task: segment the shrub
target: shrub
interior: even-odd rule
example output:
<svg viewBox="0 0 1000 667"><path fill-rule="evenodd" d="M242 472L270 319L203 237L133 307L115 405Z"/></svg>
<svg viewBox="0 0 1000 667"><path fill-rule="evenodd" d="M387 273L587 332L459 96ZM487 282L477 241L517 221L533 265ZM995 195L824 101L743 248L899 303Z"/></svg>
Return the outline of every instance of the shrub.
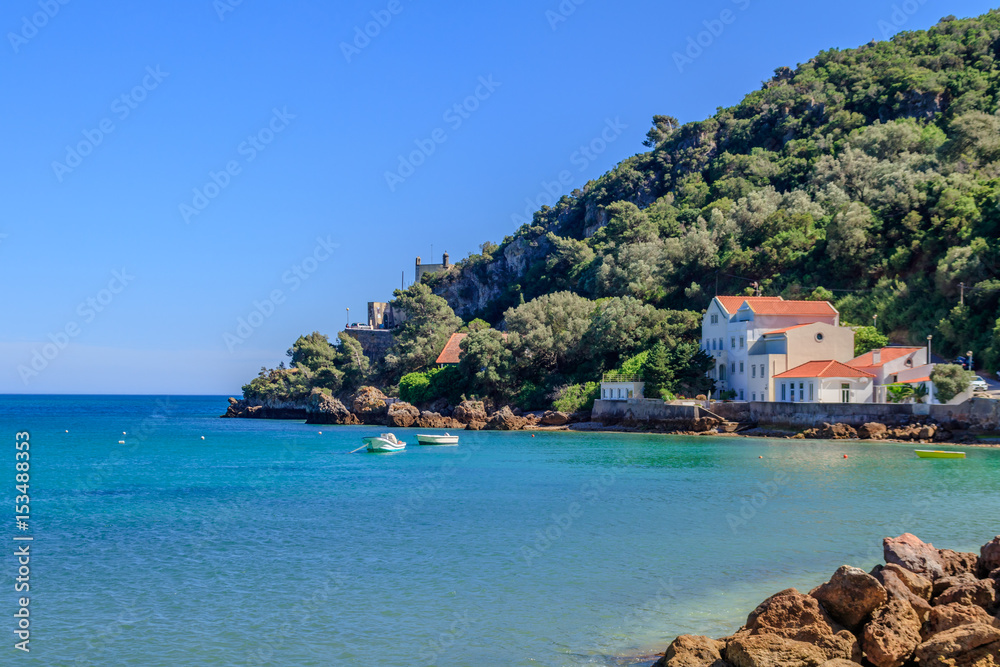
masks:
<svg viewBox="0 0 1000 667"><path fill-rule="evenodd" d="M930 378L934 385L936 398L942 403L946 403L950 401L956 396L968 390L971 383L975 376L973 372L964 370L960 365L948 365L938 364L932 372Z"/></svg>
<svg viewBox="0 0 1000 667"><path fill-rule="evenodd" d="M431 379L436 371L430 371L428 372L414 372L404 375L401 379L399 385L399 396L401 400L413 404L423 403L430 400L430 393Z"/></svg>
<svg viewBox="0 0 1000 667"><path fill-rule="evenodd" d="M589 411L593 409L594 401L600 397L600 385L596 382L587 382L589 383L572 385L565 388L553 403L553 407L556 411L571 413L583 411Z"/></svg>

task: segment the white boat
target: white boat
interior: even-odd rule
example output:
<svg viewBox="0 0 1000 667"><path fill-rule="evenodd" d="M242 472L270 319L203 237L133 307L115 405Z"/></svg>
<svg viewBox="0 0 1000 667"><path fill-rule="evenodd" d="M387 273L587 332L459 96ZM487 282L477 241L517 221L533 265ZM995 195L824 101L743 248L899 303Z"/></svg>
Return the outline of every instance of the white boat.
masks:
<svg viewBox="0 0 1000 667"><path fill-rule="evenodd" d="M398 441L393 433L388 433L375 437L375 436L364 438L363 441L367 446L367 451L374 453L384 453L401 451L405 449L407 443Z"/></svg>
<svg viewBox="0 0 1000 667"><path fill-rule="evenodd" d="M418 434L417 437L418 444L423 445L458 445L459 440L459 436L446 433L442 435Z"/></svg>

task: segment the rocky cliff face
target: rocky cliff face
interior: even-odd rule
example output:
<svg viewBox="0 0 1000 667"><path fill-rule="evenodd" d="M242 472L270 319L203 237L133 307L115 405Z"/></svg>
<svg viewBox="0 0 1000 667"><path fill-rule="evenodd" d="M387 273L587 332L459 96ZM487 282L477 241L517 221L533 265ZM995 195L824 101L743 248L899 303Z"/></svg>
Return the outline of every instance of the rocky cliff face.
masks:
<svg viewBox="0 0 1000 667"><path fill-rule="evenodd" d="M483 261L462 264L440 278L433 286L434 292L446 299L455 312L464 319L468 320L487 309L490 305L504 297L511 286L520 284L527 270L533 263L544 260L551 249L551 245L542 234L537 236L520 236L505 246L490 258Z"/></svg>

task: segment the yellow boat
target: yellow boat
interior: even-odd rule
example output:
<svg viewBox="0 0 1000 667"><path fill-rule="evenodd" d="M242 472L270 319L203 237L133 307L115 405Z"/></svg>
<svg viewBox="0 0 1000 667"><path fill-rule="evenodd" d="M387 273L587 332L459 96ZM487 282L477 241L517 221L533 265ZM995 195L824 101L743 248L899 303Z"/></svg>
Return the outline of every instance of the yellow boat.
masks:
<svg viewBox="0 0 1000 667"><path fill-rule="evenodd" d="M916 454L921 458L940 459L962 459L966 458L966 453L962 452L946 451L920 450L915 450Z"/></svg>

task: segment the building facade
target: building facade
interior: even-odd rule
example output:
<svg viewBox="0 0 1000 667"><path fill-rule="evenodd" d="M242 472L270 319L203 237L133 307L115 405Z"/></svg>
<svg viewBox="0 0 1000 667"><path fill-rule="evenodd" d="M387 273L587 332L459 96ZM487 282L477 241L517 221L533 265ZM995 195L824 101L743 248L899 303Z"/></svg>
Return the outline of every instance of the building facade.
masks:
<svg viewBox="0 0 1000 667"><path fill-rule="evenodd" d="M840 327L839 313L829 302L807 301L787 301L780 297L716 296L712 301L703 319L702 348L714 358L714 367L710 375L716 382L716 395L732 390L736 400L773 400L774 389L770 380L776 373L783 372L802 362L822 358L848 361L853 355L853 330ZM793 328L814 324L817 328L792 334ZM849 337L850 347L845 346Z"/></svg>
<svg viewBox="0 0 1000 667"><path fill-rule="evenodd" d="M886 397L887 387L903 380L903 376L912 377L929 376L929 369L922 373L913 374L914 369L923 367L928 363L926 347L886 347L866 353L849 361L847 365L875 375L875 403L887 403Z"/></svg>
<svg viewBox="0 0 1000 667"><path fill-rule="evenodd" d="M809 361L773 377L777 402L844 403L872 403L874 399L874 375L833 360Z"/></svg>

